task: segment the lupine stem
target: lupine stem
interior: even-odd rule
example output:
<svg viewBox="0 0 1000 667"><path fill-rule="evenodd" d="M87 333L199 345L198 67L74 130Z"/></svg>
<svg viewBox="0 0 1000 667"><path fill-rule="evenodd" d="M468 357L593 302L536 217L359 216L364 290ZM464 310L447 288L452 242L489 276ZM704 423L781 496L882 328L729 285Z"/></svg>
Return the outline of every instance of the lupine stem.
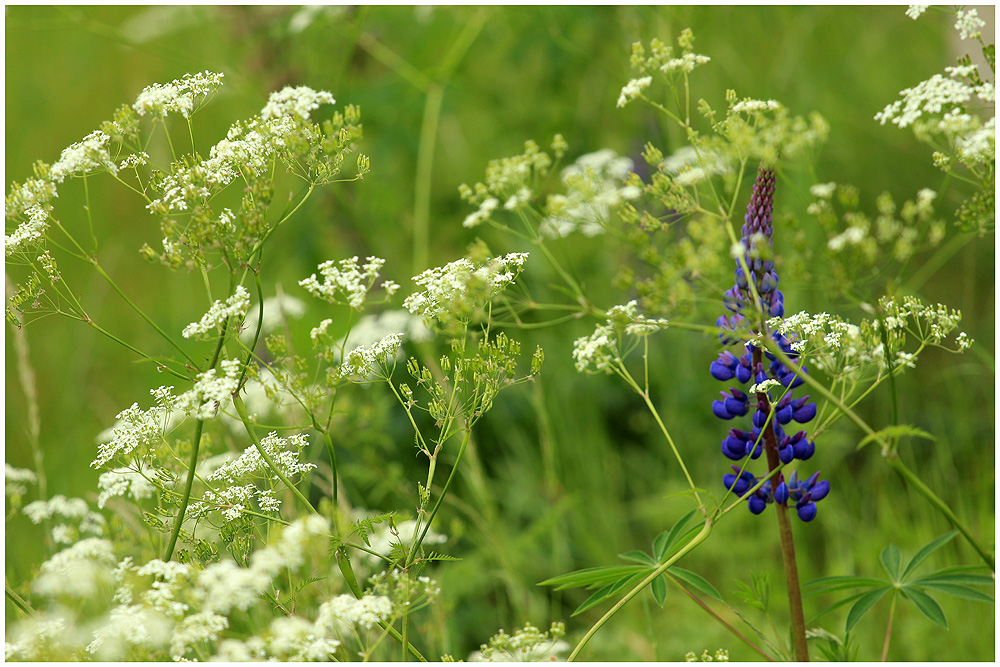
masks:
<svg viewBox="0 0 1000 667"><path fill-rule="evenodd" d="M786 505L775 503L778 522L784 573L787 589L791 622L791 632L795 660L802 662L809 661L808 649L805 633L805 622L794 545L794 540ZM765 451L767 458L769 471L773 471L781 466L778 451L778 445L772 419L765 424L764 435ZM753 368L757 368L762 361L762 353L760 348L755 346L753 350ZM769 405L766 393L757 392L757 400ZM772 480L773 485L780 480L776 479Z"/></svg>
<svg viewBox="0 0 1000 667"><path fill-rule="evenodd" d="M892 631L894 617L894 613L898 597L894 590L892 597L884 642L881 658L881 662L886 662L889 648Z"/></svg>

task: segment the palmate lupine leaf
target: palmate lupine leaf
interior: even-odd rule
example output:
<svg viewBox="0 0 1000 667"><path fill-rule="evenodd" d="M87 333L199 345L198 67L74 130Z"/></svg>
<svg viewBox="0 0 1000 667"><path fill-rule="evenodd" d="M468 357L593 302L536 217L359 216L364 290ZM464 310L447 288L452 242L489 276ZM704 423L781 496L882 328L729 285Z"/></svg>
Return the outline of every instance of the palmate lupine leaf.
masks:
<svg viewBox="0 0 1000 667"><path fill-rule="evenodd" d="M816 618L847 604L853 603L848 615L845 628L849 632L866 613L888 593L894 595L898 592L932 622L943 627L948 628L947 620L941 607L929 593L936 592L976 601L992 603L994 598L972 587L995 585L992 577L978 573L982 566L962 566L942 569L917 578L911 577L915 571L934 551L938 550L957 535L957 531L951 531L921 547L900 573L902 558L899 549L893 545L889 545L880 553L880 561L889 579L881 579L869 577L839 576L826 577L809 582L805 587L809 596L857 588L870 589L850 596L826 608Z"/></svg>

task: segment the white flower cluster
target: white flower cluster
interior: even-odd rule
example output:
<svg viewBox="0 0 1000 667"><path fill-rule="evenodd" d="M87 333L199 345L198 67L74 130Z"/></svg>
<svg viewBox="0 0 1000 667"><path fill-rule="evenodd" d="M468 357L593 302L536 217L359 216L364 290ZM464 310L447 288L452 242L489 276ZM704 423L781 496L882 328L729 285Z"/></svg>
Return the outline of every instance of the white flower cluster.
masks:
<svg viewBox="0 0 1000 667"><path fill-rule="evenodd" d="M203 316L199 322L190 324L182 330L182 336L186 338L205 338L207 334L216 330L225 324L230 317L236 317L242 321L248 311L250 303L250 295L242 285L237 285L232 296L224 301L218 299Z"/></svg>
<svg viewBox="0 0 1000 667"><path fill-rule="evenodd" d="M511 253L504 256L490 259L475 264L467 258L459 259L444 266L429 269L413 277L413 281L425 290L409 295L402 305L412 313L428 317L439 318L451 308L456 302L460 303L464 301L470 288L475 284L485 286L489 298L493 298L513 283L528 257L528 253Z"/></svg>
<svg viewBox="0 0 1000 667"><path fill-rule="evenodd" d="M52 181L41 179L29 179L22 185L13 184L10 192L5 199L5 216L9 221L35 207L46 207L52 199L58 197L57 186Z"/></svg>
<svg viewBox="0 0 1000 667"><path fill-rule="evenodd" d="M974 9L965 10L961 9L957 11L956 18L955 29L959 31L959 35L962 40L973 38L979 38L981 34L981 30L986 24L982 19L978 17L978 11Z"/></svg>
<svg viewBox="0 0 1000 667"><path fill-rule="evenodd" d="M432 331L427 327L422 318L417 317L405 310L389 310L376 315L364 315L351 329L344 344L345 349L352 349L364 345L371 345L376 343L388 334L394 332L400 332L410 343L420 343L430 340L433 336Z"/></svg>
<svg viewBox="0 0 1000 667"><path fill-rule="evenodd" d="M541 224L540 231L549 237L560 238L577 231L589 237L603 233L611 210L625 201L636 199L642 192L639 187L625 183L634 165L629 158L618 156L613 150L605 149L582 156L562 171L561 178L566 190L566 195L553 195L548 198L546 209L548 214Z"/></svg>
<svg viewBox="0 0 1000 667"><path fill-rule="evenodd" d="M158 406L145 411L139 409L138 402L116 415L117 422L112 431L112 436L109 440L100 442L97 458L89 464L94 468L100 467L117 457L127 457L137 449L142 448L152 450L159 441L162 435L164 409Z"/></svg>
<svg viewBox="0 0 1000 667"><path fill-rule="evenodd" d="M197 419L211 419L217 415L219 407L227 404L237 387L241 366L240 359L224 360L220 363L222 375L218 376L217 369L212 369L198 375L193 388L177 397L174 404L176 408Z"/></svg>
<svg viewBox="0 0 1000 667"><path fill-rule="evenodd" d="M994 89L991 83L975 85L964 79L970 72L969 67L945 67L947 77L937 74L913 87L900 92L900 99L887 106L874 117L883 125L888 121L902 128L912 125L925 114L939 114L947 107L961 107L975 98L991 102L994 98Z"/></svg>
<svg viewBox="0 0 1000 667"><path fill-rule="evenodd" d="M183 78L164 84L153 84L145 88L136 99L133 108L139 116L148 115L165 116L169 113L178 113L188 119L194 110L195 99L215 92L222 84L224 74L206 71L196 74L185 74Z"/></svg>
<svg viewBox="0 0 1000 667"><path fill-rule="evenodd" d="M767 111L778 111L783 107L777 100L758 100L746 98L733 104L730 108L732 113L758 114Z"/></svg>
<svg viewBox="0 0 1000 667"><path fill-rule="evenodd" d="M313 514L296 521L284 528L278 541L254 553L252 567L273 577L277 576L284 570L296 570L305 563L308 550L315 547L326 548L331 524L324 518Z"/></svg>
<svg viewBox="0 0 1000 667"><path fill-rule="evenodd" d="M951 332L956 329L962 318L961 312L947 307L941 304L926 305L914 296L906 296L899 302L884 296L879 303L880 309L885 315L881 320L890 331L909 331L923 342L939 346ZM962 340L961 349L967 349L972 342L966 335L956 334Z"/></svg>
<svg viewBox="0 0 1000 667"><path fill-rule="evenodd" d="M909 17L914 20L918 19L928 8L928 5L909 5L905 13Z"/></svg>
<svg viewBox="0 0 1000 667"><path fill-rule="evenodd" d="M613 371L612 364L621 360L620 339L622 333L637 337L644 336L667 327L669 321L661 318L648 318L637 311L637 302L633 300L625 304L612 307L608 312L606 324L597 326L591 335L579 338L575 341L572 355L575 360L576 369L580 372L591 372L591 366L595 372L604 372L609 374Z"/></svg>
<svg viewBox="0 0 1000 667"><path fill-rule="evenodd" d="M396 359L402 345L402 333L391 333L369 346L358 346L349 353L339 370L341 377L359 376L367 378L377 373L375 368Z"/></svg>
<svg viewBox="0 0 1000 667"><path fill-rule="evenodd" d="M22 249L22 246L40 241L48 227L48 220L51 207L44 207L36 205L23 211L29 218L20 224L10 236L4 235L5 256L9 256Z"/></svg>
<svg viewBox="0 0 1000 667"><path fill-rule="evenodd" d="M649 318L638 312L636 300L632 300L626 304L612 307L607 314L608 322L618 331L623 327L626 334L634 336L643 336L667 327L669 323L665 318Z"/></svg>
<svg viewBox="0 0 1000 667"><path fill-rule="evenodd" d="M819 199L830 199L836 190L836 183L832 182L822 184L815 184L810 187L810 193L815 197Z"/></svg>
<svg viewBox="0 0 1000 667"><path fill-rule="evenodd" d="M279 91L275 92L270 95L267 103L260 113L261 117L266 120L283 116L296 115L304 119L308 119L311 111L316 109L323 104L334 104L335 101L331 93L324 91L316 91L306 86L292 87L288 86Z"/></svg>
<svg viewBox="0 0 1000 667"><path fill-rule="evenodd" d="M101 130L96 130L79 141L64 149L58 161L52 165L50 172L50 178L55 182L61 183L68 177L80 174L85 174L101 169L105 169L115 175L118 171L118 166L111 157L108 148L110 137Z"/></svg>
<svg viewBox="0 0 1000 667"><path fill-rule="evenodd" d="M479 208L475 211L467 216L463 222L464 228L473 228L489 220L490 217L499 204L499 200L494 197L487 197L479 204Z"/></svg>
<svg viewBox="0 0 1000 667"><path fill-rule="evenodd" d="M113 552L112 542L101 538L93 537L77 541L71 546L57 553L41 565L39 576L35 579L32 585L33 590L40 595L51 597L67 597L79 599L89 599L94 597L110 584L112 577L112 571L117 562Z"/></svg>
<svg viewBox="0 0 1000 667"><path fill-rule="evenodd" d="M40 610L22 621L7 626L5 636L5 661L38 661L58 659L74 650L74 644L79 645L80 633L74 625L67 608L62 607L55 611Z"/></svg>
<svg viewBox="0 0 1000 667"><path fill-rule="evenodd" d="M339 640L323 637L321 629L315 624L300 616L276 617L270 624L266 651L271 661L293 662L312 661L328 662L341 644Z"/></svg>
<svg viewBox="0 0 1000 667"><path fill-rule="evenodd" d="M211 148L208 159L165 177L161 187L163 195L146 206L150 211L160 213L189 210L192 202L207 200L216 191L228 185L244 172L257 176L268 169L272 159L283 151L288 142L289 137L300 130L298 123L292 116L281 116L267 120L254 118L245 123L236 123L229 130L226 137Z"/></svg>
<svg viewBox="0 0 1000 667"><path fill-rule="evenodd" d="M174 561L166 562L155 558L136 570L136 574L143 577L153 577L150 589L143 592L141 597L142 601L169 617L181 617L188 609L188 605L177 600L177 595L183 590L184 586L194 575L194 570L192 566Z"/></svg>
<svg viewBox="0 0 1000 667"><path fill-rule="evenodd" d="M685 662L729 662L729 652L726 650L721 648L715 651L714 655L705 650L699 657L692 651L687 652L685 655Z"/></svg>
<svg viewBox="0 0 1000 667"><path fill-rule="evenodd" d="M996 136L994 116L983 125L964 136L958 137L957 141L958 155L960 160L968 165L987 164L995 160L995 140Z"/></svg>
<svg viewBox="0 0 1000 667"><path fill-rule="evenodd" d="M275 431L261 439L261 446L284 476L288 477L316 468L315 464L299 462L299 457L303 448L308 445L308 436L304 434L294 434L286 438L279 437ZM224 464L211 474L208 481L225 481L231 483L251 477L263 477L270 478L273 474L266 461L262 458L256 445L251 445L235 460Z"/></svg>
<svg viewBox="0 0 1000 667"><path fill-rule="evenodd" d="M552 164L552 158L533 141L525 141L525 151L519 155L492 160L486 166L485 183L480 182L471 187L466 184L459 185L459 193L463 200L478 206L478 210L467 216L462 223L467 228L475 227L489 220L492 214L503 201L505 210L514 210L527 204L535 196L534 187L539 177L545 174ZM553 148L559 156L565 148L565 141L558 134L553 143Z"/></svg>
<svg viewBox="0 0 1000 667"><path fill-rule="evenodd" d="M368 294L378 277L385 260L374 256L367 257L364 265L359 266L359 260L357 256L339 261L339 266L332 260L319 264L318 269L325 281L320 285L315 273L308 278L299 281L299 285L307 289L312 295L332 303L345 304L356 310L362 308ZM398 289L398 285L391 281L385 281L381 285L388 295L392 296Z"/></svg>
<svg viewBox="0 0 1000 667"><path fill-rule="evenodd" d="M203 611L184 618L174 630L170 645L170 654L177 661L181 660L188 651L190 647L202 641L207 642L216 641L224 630L229 628L229 619L211 611Z"/></svg>
<svg viewBox="0 0 1000 667"><path fill-rule="evenodd" d="M684 53L681 57L672 59L666 62L660 69L665 73L679 72L688 73L692 72L695 67L705 64L711 61L710 57L703 55L691 53Z"/></svg>
<svg viewBox="0 0 1000 667"><path fill-rule="evenodd" d="M351 628L361 628L368 630L378 623L385 622L393 614L393 605L391 600L384 596L366 595L358 599L351 595L344 594L337 597L321 605L315 625L330 634L342 635Z"/></svg>
<svg viewBox="0 0 1000 667"><path fill-rule="evenodd" d="M569 650L569 644L560 638L565 634L565 627L560 621L552 624L548 632L543 632L529 623L522 629L518 629L513 635L509 635L502 629L490 639L489 644L483 644L480 650L469 655L469 662L558 662L561 654Z"/></svg>
<svg viewBox="0 0 1000 667"><path fill-rule="evenodd" d="M129 654L130 649L141 648L148 650L160 650L168 646L174 624L167 618L145 605L128 605L124 604L112 608L105 619L94 632L92 641L85 648L86 653L102 661L124 661Z"/></svg>
<svg viewBox="0 0 1000 667"><path fill-rule="evenodd" d="M131 154L125 157L119 165L119 169L135 168L147 164L151 157L145 152Z"/></svg>
<svg viewBox="0 0 1000 667"><path fill-rule="evenodd" d="M81 498L68 498L62 495L57 495L46 501L42 500L35 501L24 507L23 512L31 522L37 525L45 521L53 521L52 535L55 542L61 544L72 544L81 533L102 536L105 532L106 520L101 514L91 511L86 501ZM70 523L75 524L76 528L71 527Z"/></svg>
<svg viewBox="0 0 1000 667"><path fill-rule="evenodd" d="M645 89L652 83L652 77L648 76L630 80L623 88L616 104L616 108L623 108L631 101L637 98L641 93Z"/></svg>
<svg viewBox="0 0 1000 667"><path fill-rule="evenodd" d="M98 482L100 492L97 502L98 507L103 509L109 499L114 497L131 496L137 502L153 496L156 489L146 477L153 471L149 468L143 468L142 472L120 466L112 471L102 473Z"/></svg>
<svg viewBox="0 0 1000 667"><path fill-rule="evenodd" d="M28 491L28 484L33 484L37 483L37 475L32 470L15 468L5 461L5 497L17 497L25 495Z"/></svg>

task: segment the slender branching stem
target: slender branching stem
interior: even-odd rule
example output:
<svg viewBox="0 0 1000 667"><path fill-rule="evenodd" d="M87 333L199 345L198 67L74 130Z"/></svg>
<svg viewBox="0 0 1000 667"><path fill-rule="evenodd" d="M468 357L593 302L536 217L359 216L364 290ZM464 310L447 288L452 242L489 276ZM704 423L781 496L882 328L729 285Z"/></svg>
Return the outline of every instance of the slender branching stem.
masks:
<svg viewBox="0 0 1000 667"><path fill-rule="evenodd" d="M727 630L768 661L774 661L776 660L765 652L744 635L736 628L717 613L702 600L681 583L668 571L665 576L671 580L680 590Z"/></svg>
<svg viewBox="0 0 1000 667"><path fill-rule="evenodd" d="M712 520L707 518L701 530L684 546L641 581L620 600L592 626L576 646L566 661L574 662L582 650L590 640L602 626L615 615L631 600L679 560L707 539L713 527Z"/></svg>

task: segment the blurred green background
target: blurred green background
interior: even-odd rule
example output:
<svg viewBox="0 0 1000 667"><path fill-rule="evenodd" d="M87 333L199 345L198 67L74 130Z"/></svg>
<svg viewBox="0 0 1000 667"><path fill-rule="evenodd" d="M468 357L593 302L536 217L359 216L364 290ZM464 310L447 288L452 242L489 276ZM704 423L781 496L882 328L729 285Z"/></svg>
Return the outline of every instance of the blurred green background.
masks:
<svg viewBox="0 0 1000 667"><path fill-rule="evenodd" d="M281 288L300 297L296 283L325 259L374 254L387 258L386 275L408 288L410 275L461 256L476 234L460 225L469 208L458 199L457 185L481 180L488 159L519 153L526 138L545 145L557 131L571 144L568 158L607 147L636 159L648 140L668 153L682 145L657 115L641 104L615 109L633 42L658 37L670 43L687 26L697 35L696 50L713 58L692 77L693 93L721 109L727 87L744 96L782 101L795 115L819 110L831 124L830 138L811 175L797 173L776 204L808 226L808 185L830 181L858 184L867 206L885 189L901 201L943 180L911 133L871 120L897 93L955 63L949 18L931 12L914 23L898 8L534 7L530 8L284 7L8 7L6 13L6 182L25 180L35 159L53 162L63 148L87 134L148 85L206 69L226 73L225 87L196 122L203 146L218 140L232 121L258 112L270 92L290 84L330 90L340 104L360 104L372 174L362 183L330 187L316 195L275 241L267 294ZM593 321L513 336L529 351L542 344L547 356L540 383L505 392L478 432L478 457L442 525L465 526L449 553L463 559L441 568L443 635L434 649L464 657L498 629L565 619L584 598L582 592L553 593L536 582L573 569L617 563L616 553L642 548L688 509L683 499L664 497L684 488L677 469L642 402L615 379L576 374L570 356L573 338L591 332ZM938 439L904 444L902 457L988 543L994 543L994 239L980 240L949 230L952 250L919 289L923 298L961 309L975 351L958 357L931 350L900 381L900 421L926 429ZM144 405L162 377L80 323L51 318L25 329L36 379L48 493L95 498L94 437L134 400ZM950 526L884 466L875 448L855 452L859 431L843 422L819 442L811 465L834 485L815 523L795 525L802 581L837 574L877 575L879 551L892 542L908 556ZM717 490L727 465L717 450L725 429L708 410L718 384L706 372L719 347L712 338L672 331L651 340L653 394L700 485ZM105 266L165 329L177 331L205 311L191 296L200 279L141 262L137 249L159 239L156 220L121 189L92 178ZM590 659L679 660L688 651L727 647L734 661L757 658L674 590L661 611L645 596L612 621L591 644ZM737 584L757 572L770 574L775 615L782 622L786 607L773 517L740 513L726 520L685 565L708 578L735 605ZM345 483L358 505L384 510L410 508L421 470L404 432L366 436L367 413L358 413L358 433L345 436ZM898 660L991 660L994 656L994 609L984 604L941 597L952 628L941 632L909 608L899 608L891 657ZM78 287L93 319L145 350L162 344L92 271L65 261L61 267ZM18 468L33 466L26 434L26 407L8 327L6 335L5 460ZM570 245L593 302L606 307L629 300L609 286L616 258L601 255L601 240L573 240ZM7 524L6 576L20 583L43 558L40 535L21 517ZM830 302L820 277L782 275L788 309L862 316L851 304ZM856 631L861 659L877 659L887 610L876 606L873 621ZM862 406L861 415L874 425L888 424L888 391L880 387ZM937 566L976 563L972 550L955 539L931 561ZM63 187L57 204L65 219L82 202L79 186ZM602 613L594 609L568 624L576 637ZM505 237L483 234L495 252L522 250ZM842 635L844 614L822 618L824 627ZM938 203L947 214L961 201L953 196ZM807 600L807 616L823 606ZM426 243L418 230L428 220Z"/></svg>

